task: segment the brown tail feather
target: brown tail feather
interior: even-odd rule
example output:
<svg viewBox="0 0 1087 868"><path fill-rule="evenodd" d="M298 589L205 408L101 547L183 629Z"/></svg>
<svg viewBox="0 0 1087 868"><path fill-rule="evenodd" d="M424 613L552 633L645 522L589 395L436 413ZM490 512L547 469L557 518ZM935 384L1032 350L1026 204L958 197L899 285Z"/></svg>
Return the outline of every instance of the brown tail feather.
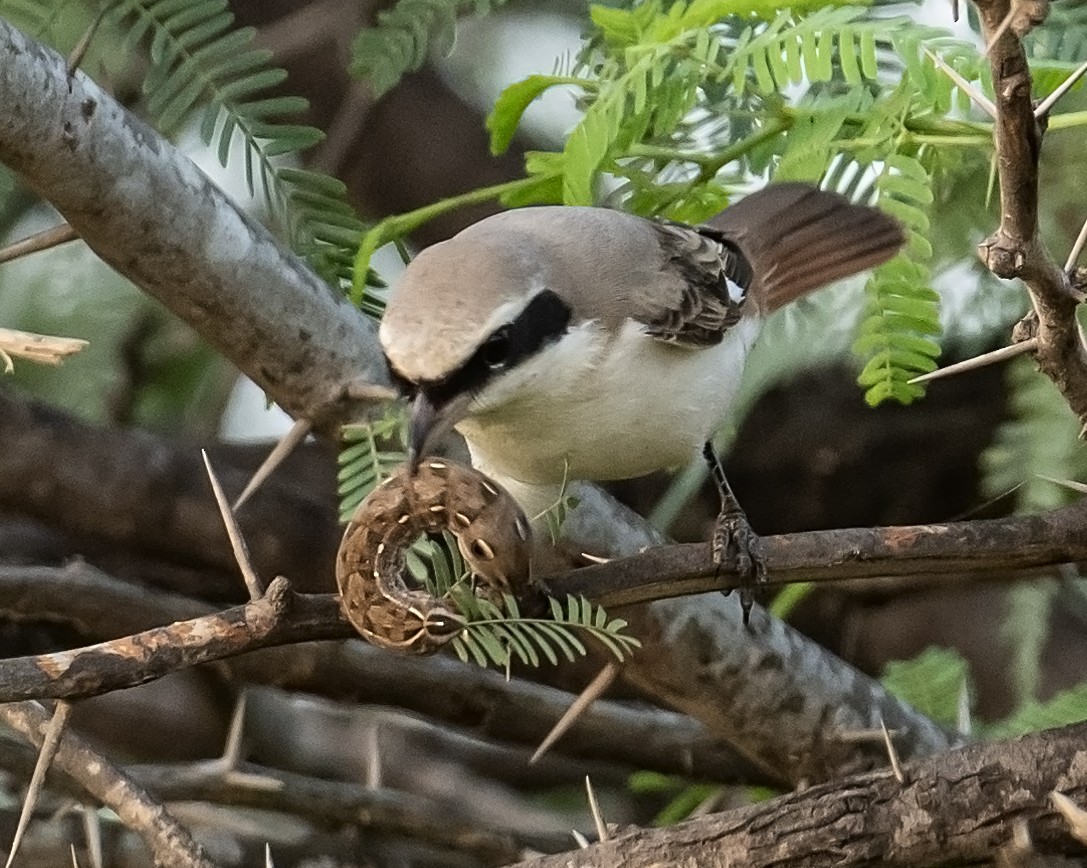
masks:
<svg viewBox="0 0 1087 868"><path fill-rule="evenodd" d="M893 257L905 243L905 235L897 221L877 209L853 204L839 194L821 190L808 184L791 182L771 185L746 197L709 222L711 229L739 246L752 265L756 278L756 290L764 311L771 312L829 283L883 263Z"/></svg>

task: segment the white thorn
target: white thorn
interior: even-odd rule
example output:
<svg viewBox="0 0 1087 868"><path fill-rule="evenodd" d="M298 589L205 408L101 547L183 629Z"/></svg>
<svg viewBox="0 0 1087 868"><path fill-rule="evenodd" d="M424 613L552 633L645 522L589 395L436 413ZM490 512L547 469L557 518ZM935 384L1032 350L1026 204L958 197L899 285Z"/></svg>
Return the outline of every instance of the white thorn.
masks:
<svg viewBox="0 0 1087 868"><path fill-rule="evenodd" d="M1005 17L992 35L982 54L987 57L996 43L1004 34L1010 25L1017 8L1015 3L1012 3Z"/></svg>
<svg viewBox="0 0 1087 868"><path fill-rule="evenodd" d="M88 854L92 868L104 868L100 819L97 811L93 805L82 805L84 833L87 843Z"/></svg>
<svg viewBox="0 0 1087 868"><path fill-rule="evenodd" d="M1087 494L1087 484L1071 480L1065 480L1051 477L1041 474L1034 474L1038 478L1080 493Z"/></svg>
<svg viewBox="0 0 1087 868"><path fill-rule="evenodd" d="M1034 111L1034 116L1039 119L1045 117L1060 98L1064 96L1087 71L1087 61L1074 71L1051 93L1041 102L1037 105Z"/></svg>
<svg viewBox="0 0 1087 868"><path fill-rule="evenodd" d="M1077 805L1072 799L1060 792L1054 791L1050 793L1050 801L1058 812L1062 814L1069 826L1069 830L1074 837L1083 844L1087 844L1087 811Z"/></svg>
<svg viewBox="0 0 1087 868"><path fill-rule="evenodd" d="M970 703L969 687L965 675L961 682L958 698L957 713L957 729L960 734L964 736L970 736L973 730Z"/></svg>
<svg viewBox="0 0 1087 868"><path fill-rule="evenodd" d="M1038 340L1035 336L1025 340L930 372L913 378L907 382L911 384L927 382L963 373L990 365L1034 351L1038 345Z"/></svg>
<svg viewBox="0 0 1087 868"><path fill-rule="evenodd" d="M1065 272L1071 272L1075 266L1084 247L1087 242L1087 221L1085 221L1071 250L1065 265Z"/></svg>
<svg viewBox="0 0 1087 868"><path fill-rule="evenodd" d="M235 559L241 571L251 599L255 601L260 599L264 592L263 586L251 563L247 547L237 522L210 462L206 450L201 450L209 479L231 544Z"/></svg>
<svg viewBox="0 0 1087 868"><path fill-rule="evenodd" d="M241 752L247 706L247 692L243 688L234 706L221 761L226 770L231 771L236 769L241 760Z"/></svg>
<svg viewBox="0 0 1087 868"><path fill-rule="evenodd" d="M983 110L993 119L997 119L997 108L976 86L969 82L940 57L927 48L922 49L930 57L937 66L941 70Z"/></svg>
<svg viewBox="0 0 1087 868"><path fill-rule="evenodd" d="M606 823L602 815L590 777L586 775L585 780L586 790L590 809L599 841L604 842L609 841L609 835Z"/></svg>
<svg viewBox="0 0 1087 868"><path fill-rule="evenodd" d="M247 483L245 487L234 503L233 508L236 512L282 463L299 444L304 441L312 427L312 423L305 418L295 421L289 430L276 444Z"/></svg>
<svg viewBox="0 0 1087 868"><path fill-rule="evenodd" d="M575 699L547 734L529 760L530 765L536 763L574 723L612 684L620 671L619 664L613 661L606 664L603 668L581 692Z"/></svg>
<svg viewBox="0 0 1087 868"><path fill-rule="evenodd" d="M5 868L10 868L17 853L42 789L46 774L55 756L67 722L71 712L71 704L65 700L58 700L52 716L44 731L42 745L36 762L19 817Z"/></svg>
<svg viewBox="0 0 1087 868"><path fill-rule="evenodd" d="M898 754L886 725L881 716L880 725L885 745L894 777L899 784L905 784L905 776L900 763Z"/></svg>

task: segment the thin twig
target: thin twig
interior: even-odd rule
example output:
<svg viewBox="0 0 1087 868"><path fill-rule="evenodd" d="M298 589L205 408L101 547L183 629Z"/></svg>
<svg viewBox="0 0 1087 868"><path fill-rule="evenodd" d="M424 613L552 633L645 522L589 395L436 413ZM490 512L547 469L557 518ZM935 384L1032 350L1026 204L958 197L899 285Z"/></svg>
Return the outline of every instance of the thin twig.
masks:
<svg viewBox="0 0 1087 868"><path fill-rule="evenodd" d="M990 50L989 59L997 112L994 135L1000 194L1000 224L995 232L978 246L979 256L998 278L1021 278L1029 292L1032 304L1029 335L1039 340L1034 355L1040 370L1056 385L1083 426L1087 427L1087 355L1075 316L1084 296L1055 261L1038 235L1038 168L1044 130L1035 114L1030 68L1022 42L1014 27L1004 25L1014 5L1005 0L974 0Z"/></svg>
<svg viewBox="0 0 1087 868"><path fill-rule="evenodd" d="M231 544L235 559L241 571L252 601L258 601L264 594L263 584L253 568L246 543L212 466L206 450L201 450L208 476Z"/></svg>
<svg viewBox="0 0 1087 868"><path fill-rule="evenodd" d="M964 373L1011 359L1035 350L1038 345L1038 338L1029 338L1023 341L947 366L913 378L908 381L910 384L928 382Z"/></svg>
<svg viewBox="0 0 1087 868"><path fill-rule="evenodd" d="M0 263L9 262L30 254L52 248L79 238L78 234L68 223L63 223L58 226L42 231L10 244L0 249Z"/></svg>
<svg viewBox="0 0 1087 868"><path fill-rule="evenodd" d="M43 364L60 365L65 358L79 352L88 345L88 341L81 339L43 335L4 328L0 328L0 356L4 361L5 374L13 371L12 356Z"/></svg>

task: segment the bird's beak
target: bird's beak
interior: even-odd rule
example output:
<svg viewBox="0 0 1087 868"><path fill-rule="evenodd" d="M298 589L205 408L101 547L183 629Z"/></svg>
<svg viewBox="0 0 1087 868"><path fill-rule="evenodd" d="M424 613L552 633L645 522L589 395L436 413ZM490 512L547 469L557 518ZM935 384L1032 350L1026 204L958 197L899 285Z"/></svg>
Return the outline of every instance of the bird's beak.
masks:
<svg viewBox="0 0 1087 868"><path fill-rule="evenodd" d="M414 473L430 441L436 432L439 415L438 411L424 391L420 390L412 402L409 432L409 449L408 453L410 470Z"/></svg>

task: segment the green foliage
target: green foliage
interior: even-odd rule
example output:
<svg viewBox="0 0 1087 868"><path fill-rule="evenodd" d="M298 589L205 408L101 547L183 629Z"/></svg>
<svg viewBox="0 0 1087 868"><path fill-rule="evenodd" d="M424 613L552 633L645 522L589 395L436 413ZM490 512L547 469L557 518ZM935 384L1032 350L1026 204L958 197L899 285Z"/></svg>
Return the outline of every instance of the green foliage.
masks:
<svg viewBox="0 0 1087 868"><path fill-rule="evenodd" d="M987 735L995 739L1012 737L1029 732L1056 727L1087 720L1087 681L1061 692L1044 702L1031 700L1025 703L1004 721L987 728Z"/></svg>
<svg viewBox="0 0 1087 868"><path fill-rule="evenodd" d="M1079 65L1087 55L1087 4L1081 0L1068 0L1062 3L1050 5L1046 21L1028 34L1024 41L1031 59L1032 74L1039 62L1046 64L1053 61L1064 62L1073 67Z"/></svg>
<svg viewBox="0 0 1087 868"><path fill-rule="evenodd" d="M324 278L337 286L351 280L354 255L364 228L347 201L345 185L321 173L287 166L282 158L297 155L321 141L324 134L311 126L283 121L306 110L307 102L297 97L268 95L287 78L284 70L270 66L271 51L253 47L254 28L236 28L227 0L112 0L108 9L124 30L129 51L148 43L151 67L144 83L148 111L160 129L173 132L197 112L201 113L200 134L206 144L216 144L219 161L226 166L236 136L243 142L245 177L252 194L259 185L274 213L281 217L290 243ZM369 313L379 313L379 307L372 304Z"/></svg>
<svg viewBox="0 0 1087 868"><path fill-rule="evenodd" d="M659 795L667 797L669 801L652 820L652 826L662 827L672 825L688 818L702 805L722 792L725 788L718 784L698 782L692 782L685 778L648 771L637 771L628 778L628 788L634 793Z"/></svg>
<svg viewBox="0 0 1087 868"><path fill-rule="evenodd" d="M410 559L414 576L436 597L448 598L468 622L466 632L455 640L452 647L462 660L506 668L515 660L537 668L544 660L554 666L562 659L572 661L586 654L587 650L578 633L587 634L603 645L620 660L641 644L625 632L626 622L621 619L610 619L604 610L581 597L568 596L565 602L549 597L550 618L532 618L523 616L516 600L508 594L503 595L501 607L474 594L469 582L470 575L451 534L445 533L443 541L421 540Z"/></svg>
<svg viewBox="0 0 1087 868"><path fill-rule="evenodd" d="M867 307L853 351L867 361L857 379L866 389L865 398L872 407L890 398L906 405L924 393L924 386L908 382L911 378L935 369L940 347L931 337L940 335L939 296L929 285L931 274L926 263L932 252L927 236L930 227L926 210L933 200L929 176L919 160L902 154L889 156L876 183L881 208L899 219L908 234L907 246L901 254L875 271L866 286Z"/></svg>
<svg viewBox="0 0 1087 868"><path fill-rule="evenodd" d="M544 661L556 666L562 658L572 662L588 653L578 634L586 634L605 647L620 661L641 644L625 632L627 621L609 617L602 607L594 605L582 597L568 596L565 602L549 598L551 618L531 618L523 616L515 598L504 594L502 608L487 600L475 596L465 584L450 588L450 598L468 621L466 632L452 642L454 650L465 663L471 660L482 666L508 667L512 659L536 668Z"/></svg>
<svg viewBox="0 0 1087 868"><path fill-rule="evenodd" d="M466 633L454 641L453 648L463 660L506 667L514 660L536 667L545 661L555 666L561 658L572 661L588 652L578 633L588 634L621 660L640 644L625 632L626 621L609 618L604 609L582 598L549 599L550 618L523 617L516 599L505 594L501 606L475 596L469 583L470 575L452 535L446 532L441 541L423 537L405 553L409 572L435 596L449 599L468 621ZM341 522L349 521L364 497L406 461L406 416L400 409L392 409L381 420L343 427L342 438L345 444L338 457L338 474ZM574 499L563 494L552 511L564 515Z"/></svg>
<svg viewBox="0 0 1087 868"><path fill-rule="evenodd" d="M339 513L341 522L348 522L364 498L378 485L390 476L395 469L406 461L406 417L400 408L391 408L382 419L371 422L343 426L341 437L344 444L338 456L338 493L340 498Z"/></svg>
<svg viewBox="0 0 1087 868"><path fill-rule="evenodd" d="M1052 579L1048 580L1043 579L1017 585L1008 591L1007 598L1007 613L1001 628L1001 638L1011 654L1010 681L1018 703L1026 703L1037 697L1042 675L1042 656L1048 639L1050 620L1053 613L1053 606L1059 590L1059 583Z"/></svg>
<svg viewBox="0 0 1087 868"><path fill-rule="evenodd" d="M1006 377L1009 390L1009 418L1000 425L991 444L981 457L982 492L986 497L995 498L1014 491L1016 512L1027 513L1050 509L1069 503L1082 496L1048 480L1055 479L1087 481L1087 450L1078 437L1079 427L1076 418L1054 385L1045 377L1039 376L1032 361L1023 357L1008 365Z"/></svg>
<svg viewBox="0 0 1087 868"><path fill-rule="evenodd" d="M968 664L958 652L951 649L932 647L910 660L889 663L884 670L882 682L889 691L937 721L952 726L956 725L961 691L970 681ZM1005 739L1033 731L1061 726L1087 719L1087 680L1044 701L1022 699L1014 712L1002 721L982 727L981 734L988 739Z"/></svg>
<svg viewBox="0 0 1087 868"><path fill-rule="evenodd" d="M930 647L911 660L890 662L886 666L881 680L887 690L935 720L954 727L958 721L961 690L969 684L968 663L958 652L947 648Z"/></svg>
<svg viewBox="0 0 1087 868"><path fill-rule="evenodd" d="M1046 378L1038 375L1031 360L1023 358L1009 364L1007 374L1010 399L1009 418L1000 425L991 444L981 456L982 493L990 499L1013 493L1016 512L1025 514L1056 508L1084 496L1049 480L1087 481L1087 452L1078 436L1079 423L1054 385ZM1046 643L1052 606L1057 584L1052 579L1015 587L1009 594L1007 615L1001 631L1001 639L1012 652L1012 681L1020 701L1034 699L1041 674L1041 653Z"/></svg>
<svg viewBox="0 0 1087 868"><path fill-rule="evenodd" d="M378 26L361 30L357 36L352 49L352 73L368 81L375 96L380 97L393 88L406 73L420 70L432 49L446 53L452 48L457 17L468 10L480 16L505 0L397 0L394 6L378 13Z"/></svg>
<svg viewBox="0 0 1087 868"><path fill-rule="evenodd" d="M0 15L33 37L52 42L61 24L63 18L80 5L80 0L0 0Z"/></svg>

